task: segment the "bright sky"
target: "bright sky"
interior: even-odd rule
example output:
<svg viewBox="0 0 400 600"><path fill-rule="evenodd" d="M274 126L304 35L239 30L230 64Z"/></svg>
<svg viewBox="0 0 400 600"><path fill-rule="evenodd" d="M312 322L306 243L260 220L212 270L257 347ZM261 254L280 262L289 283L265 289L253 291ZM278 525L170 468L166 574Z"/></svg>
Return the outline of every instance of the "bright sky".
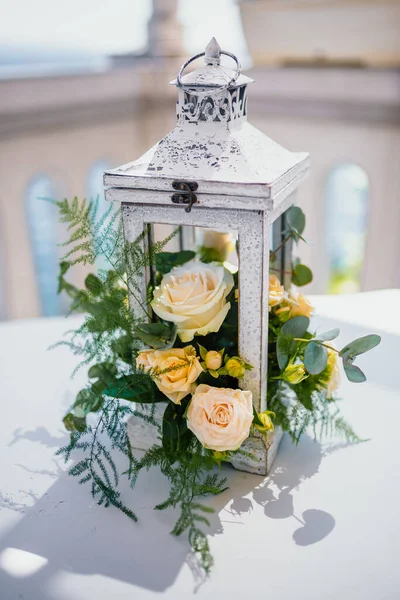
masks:
<svg viewBox="0 0 400 600"><path fill-rule="evenodd" d="M0 44L29 46L33 45L52 48L80 49L100 53L119 53L142 49L146 43L147 35L146 28L152 5L151 0L70 0L63 2L56 0L0 0ZM223 48L237 53L244 63L247 54L240 21L239 9L234 0L179 0L179 17L185 28L185 41L187 52L192 53L202 51L213 35Z"/></svg>

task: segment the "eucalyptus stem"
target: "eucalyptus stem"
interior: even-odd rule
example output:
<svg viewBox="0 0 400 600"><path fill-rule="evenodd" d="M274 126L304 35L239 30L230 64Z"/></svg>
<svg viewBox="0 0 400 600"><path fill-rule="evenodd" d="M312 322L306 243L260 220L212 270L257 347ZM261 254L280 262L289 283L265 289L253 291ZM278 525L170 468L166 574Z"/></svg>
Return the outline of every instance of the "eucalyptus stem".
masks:
<svg viewBox="0 0 400 600"><path fill-rule="evenodd" d="M273 250L272 253L274 255L280 250L281 250L284 245L291 239L292 235L292 233L289 233L287 236L276 249Z"/></svg>
<svg viewBox="0 0 400 600"><path fill-rule="evenodd" d="M291 276L293 275L293 271L287 271L283 270L283 271L280 269L270 267L270 271L273 271L285 274L291 275Z"/></svg>
<svg viewBox="0 0 400 600"><path fill-rule="evenodd" d="M337 349L333 347L318 340L312 339L297 338L293 338L294 341L297 341L307 343L307 344L313 342L318 344L319 345L323 346L328 349L332 350L338 354L340 354L340 351Z"/></svg>

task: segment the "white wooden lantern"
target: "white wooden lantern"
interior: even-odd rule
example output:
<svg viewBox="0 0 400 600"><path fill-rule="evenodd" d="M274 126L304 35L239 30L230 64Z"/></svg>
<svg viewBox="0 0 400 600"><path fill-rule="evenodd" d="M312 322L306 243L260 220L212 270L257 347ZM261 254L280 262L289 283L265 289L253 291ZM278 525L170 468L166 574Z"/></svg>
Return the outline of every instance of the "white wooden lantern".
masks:
<svg viewBox="0 0 400 600"><path fill-rule="evenodd" d="M253 81L241 73L236 56L221 50L214 37L204 52L186 62L174 83L178 87L177 124L171 132L137 160L105 173L106 199L121 202L125 237L131 242L137 239L148 224L163 224L204 228L237 233L239 254L239 355L254 367L241 381L241 387L252 391L256 410L260 412L266 409L268 330L268 314L269 256L272 242L275 248L280 242L285 228L285 212L295 201L296 189L308 170L308 153L290 153L247 122L247 84ZM278 428L266 442L262 436L248 439L244 448L256 456L255 460L237 458L233 463L235 467L252 472L266 473L274 457L281 434ZM154 442L150 430L137 419L129 424L133 447L144 448ZM205 65L185 75L183 71L191 61L205 56ZM220 65L222 53L236 61L236 71ZM282 274L282 282L290 256L280 254L279 268ZM131 298L136 313L146 315L140 303ZM146 295L146 273L144 269L142 276L143 301ZM183 246L188 243L187 237L182 240Z"/></svg>

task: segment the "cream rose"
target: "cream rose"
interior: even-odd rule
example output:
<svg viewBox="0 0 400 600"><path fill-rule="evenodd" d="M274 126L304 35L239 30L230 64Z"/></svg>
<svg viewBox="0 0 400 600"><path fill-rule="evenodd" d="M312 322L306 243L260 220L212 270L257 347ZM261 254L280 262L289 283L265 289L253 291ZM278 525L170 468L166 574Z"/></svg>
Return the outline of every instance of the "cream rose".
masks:
<svg viewBox="0 0 400 600"><path fill-rule="evenodd" d="M170 400L176 404L180 404L182 399L186 397L189 393L193 393L195 388L195 382L203 370L201 366L195 350L193 346L188 346L184 348L174 348L166 350L148 350L140 352L136 360L137 367L143 368L146 372L150 372L159 390L167 396Z"/></svg>
<svg viewBox="0 0 400 600"><path fill-rule="evenodd" d="M153 301L151 305L155 313L162 319L176 323L180 339L184 342L191 341L195 335L206 335L211 332L218 332L230 308L230 303L225 299L233 287L234 283L232 274L222 266L211 264L206 264L196 260L192 260L180 267L175 268L163 278L160 286L155 289Z"/></svg>
<svg viewBox="0 0 400 600"><path fill-rule="evenodd" d="M281 303L285 296L285 291L278 278L276 275L269 275L269 282L268 301L270 309L275 306Z"/></svg>
<svg viewBox="0 0 400 600"><path fill-rule="evenodd" d="M218 451L232 451L238 449L249 434L253 418L252 395L251 391L243 391L239 389L218 388L200 384L193 396L187 412L187 426L206 448Z"/></svg>

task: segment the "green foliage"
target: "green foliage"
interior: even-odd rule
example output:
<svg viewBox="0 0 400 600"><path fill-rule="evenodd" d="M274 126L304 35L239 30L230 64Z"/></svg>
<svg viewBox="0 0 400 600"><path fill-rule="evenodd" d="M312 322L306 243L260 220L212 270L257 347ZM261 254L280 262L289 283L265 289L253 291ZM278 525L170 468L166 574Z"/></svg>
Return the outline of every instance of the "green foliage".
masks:
<svg viewBox="0 0 400 600"><path fill-rule="evenodd" d="M136 478L142 469L147 470L155 466L159 467L162 473L170 480L171 485L169 497L154 508L162 510L179 506L180 510L180 515L171 533L177 536L187 532L190 545L198 555L203 568L208 574L213 564L213 560L210 551L207 537L200 527L201 524L209 525L209 520L203 515L214 512L212 508L205 506L196 500L201 497L219 494L226 489L226 479L213 472L215 468L215 462L210 452L205 452L196 438L192 435L184 451L177 453L175 461L171 464L169 453L165 451L164 446L153 446L135 466L134 473Z"/></svg>
<svg viewBox="0 0 400 600"><path fill-rule="evenodd" d="M143 343L155 349L168 349L173 347L177 336L177 325L169 325L159 322L155 323L140 323L135 328L135 334Z"/></svg>
<svg viewBox="0 0 400 600"><path fill-rule="evenodd" d="M169 273L171 269L175 267L180 266L193 259L197 254L193 251L188 250L184 250L179 252L159 252L156 256L155 264L157 272L162 275Z"/></svg>
<svg viewBox="0 0 400 600"><path fill-rule="evenodd" d="M276 342L276 353L279 367L282 371L286 368L289 362L290 358L295 356L297 345L293 338L300 338L306 334L310 320L304 316L297 316L287 321L281 326Z"/></svg>
<svg viewBox="0 0 400 600"><path fill-rule="evenodd" d="M77 367L89 366L88 377L90 381L85 389L79 391L71 411L64 418L64 426L71 432L70 443L57 452L67 461L74 455L80 457L68 471L82 484L89 484L93 496L99 504L116 507L134 521L138 518L122 499L118 488L120 476L112 452L119 451L126 459L126 469L121 473L134 485L141 470L157 465L172 484L170 496L158 509L180 505L181 515L172 533L177 536L187 530L190 543L197 554L203 567L208 572L212 564L207 538L199 525L208 523L203 514L212 511L195 500L200 496L219 493L225 488L224 480L210 472L216 464L210 452L203 452L201 445L187 428L184 417L185 401L179 406L173 404L160 392L150 375L136 369L134 357L140 348L140 341L157 348L171 347L175 343L176 329L162 323L146 324L139 322L128 306L128 294L139 301L142 293L139 275L144 267L156 267L159 275L165 272L166 264L177 266L193 258L194 253L164 253L163 248L179 230L160 243L151 244L147 252L142 251L147 231L132 243L124 243L121 226L117 224L120 215L109 212L97 220L97 201L74 200L70 204L67 200L57 203L63 222L68 224L70 235L68 242L69 250L60 264L59 292L65 291L72 300L71 310L86 313L83 324L58 345L67 345L82 360ZM161 444L153 448L139 460L133 456L126 428L126 420L131 414L157 429ZM84 288L79 289L67 280L69 270L76 264L94 264L99 255L105 256L110 266L110 270L86 276ZM162 428L154 417L155 405L159 402L167 402ZM91 412L91 421L86 420Z"/></svg>
<svg viewBox="0 0 400 600"><path fill-rule="evenodd" d="M348 344L340 351L339 355L349 360L353 359L357 356L361 354L365 353L369 351L378 345L381 341L381 337L375 334L372 334L359 338L353 341Z"/></svg>
<svg viewBox="0 0 400 600"><path fill-rule="evenodd" d="M304 213L301 208L296 206L292 206L286 213L286 218L288 226L291 232L296 240L301 239L301 236L304 231L306 223L306 218Z"/></svg>
<svg viewBox="0 0 400 600"><path fill-rule="evenodd" d="M64 426L71 432L70 443L59 451L66 461L77 454L77 460L68 471L82 484L89 484L93 496L99 504L116 507L134 521L138 519L122 498L119 489L120 476L127 477L133 488L142 471L157 466L170 481L169 497L157 506L158 510L179 507L180 515L172 531L175 536L187 532L190 543L207 573L211 569L212 561L207 538L200 525L209 525L206 515L213 510L197 501L201 496L222 493L226 481L213 471L215 465L231 458L232 453L207 451L187 427L186 412L190 398L189 394L179 406L169 401L156 385L157 373L137 369L135 359L143 344L159 349L182 347L175 326L164 322L142 323L129 307L128 296L148 312L148 302L142 300L142 269L147 266L155 273L148 291L150 299L153 288L170 269L193 259L195 253L188 251L173 253L165 252L164 247L180 229L160 243L149 243L151 231L145 230L134 242L124 243L118 212L108 211L98 219L98 201L75 200L71 203L66 200L56 203L70 233L67 252L60 265L59 291L67 293L72 300L71 311L85 312L83 324L62 342L81 358L80 366L88 366L88 385L78 393L72 408L64 418ZM326 392L333 369L328 359L328 342L336 338L340 331L334 330L315 336L308 332L309 318L302 316L288 318L284 325L271 310L269 325L268 366L268 406L276 415L276 420L297 444L306 427L311 427L316 435L341 434L349 441L359 441L351 428L339 415L336 403ZM227 299L231 307L219 331L203 337L198 350L204 362L209 349L219 351L225 362L218 370L204 370L196 381L218 387L237 387L239 378L250 368L238 355L238 303L235 296L239 276L235 274L235 286ZM139 459L133 455L125 423L131 415L155 428L160 443L154 446ZM365 376L353 363L355 357L379 344L380 337L372 335L352 342L340 351L346 374L353 381L362 381ZM100 255L106 258L110 266L109 270L88 274L83 288L79 289L67 280L69 270L76 264L93 265ZM302 239L305 223L304 213L296 207L288 211L286 239ZM293 263L293 282L302 286L312 280L311 271L297 260ZM127 467L120 475L115 462L114 451L122 453ZM155 418L156 403L166 402L162 423ZM262 421L257 414L254 422L261 428ZM242 448L237 453L250 457Z"/></svg>
<svg viewBox="0 0 400 600"><path fill-rule="evenodd" d="M292 274L292 283L298 287L307 285L311 282L313 278L312 271L306 265L302 264L296 264L293 269Z"/></svg>
<svg viewBox="0 0 400 600"><path fill-rule="evenodd" d="M181 405L179 405L169 402L166 407L163 417L162 434L162 444L165 454L172 465L178 458L180 453L186 453L190 442L192 435L188 429L185 414L187 403L183 401Z"/></svg>
<svg viewBox="0 0 400 600"><path fill-rule="evenodd" d="M323 346L313 342L308 343L304 353L304 364L308 372L313 375L317 375L321 373L325 368L327 364L328 357L328 353L327 348Z"/></svg>
<svg viewBox="0 0 400 600"><path fill-rule="evenodd" d="M70 458L72 453L84 454L69 470L69 474L77 478L80 484L90 484L92 497L96 499L99 505L116 507L133 520L137 521L136 515L122 500L118 490L119 476L115 462L107 446L102 439L105 434L111 441L111 448L118 448L128 460L129 464L128 473L133 473L135 462L126 431L124 418L129 414L134 414L133 410L122 405L119 401L109 399L104 402L101 415L97 422L94 426L86 427L84 431L72 432L69 445L59 449L57 454L63 456L66 463Z"/></svg>
<svg viewBox="0 0 400 600"><path fill-rule="evenodd" d="M333 435L340 437L351 443L356 443L362 441L341 415L336 400L328 398L325 391L316 389L314 380L309 378L296 385L292 386L281 381L269 382L267 403L269 408L276 414L275 423L288 433L295 444L299 442L301 437L307 429L311 429L315 438L326 438Z"/></svg>

